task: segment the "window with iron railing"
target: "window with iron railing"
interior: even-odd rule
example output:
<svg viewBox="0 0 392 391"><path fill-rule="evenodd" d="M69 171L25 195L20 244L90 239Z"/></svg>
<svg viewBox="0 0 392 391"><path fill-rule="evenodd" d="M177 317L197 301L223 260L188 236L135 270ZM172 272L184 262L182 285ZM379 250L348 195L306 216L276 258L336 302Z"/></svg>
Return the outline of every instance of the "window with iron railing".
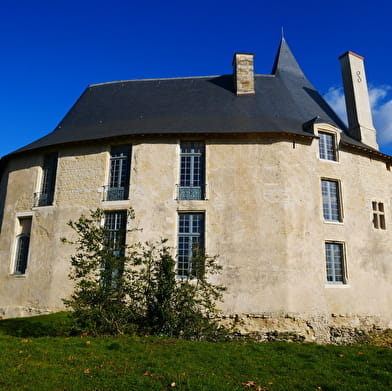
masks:
<svg viewBox="0 0 392 391"><path fill-rule="evenodd" d="M131 147L127 145L122 145L120 146L116 146L111 149L110 161L109 182L107 186L104 186L104 201L109 201L124 200L128 199L129 192L130 170Z"/></svg>
<svg viewBox="0 0 392 391"><path fill-rule="evenodd" d="M181 142L180 169L180 182L178 186L178 200L205 200L205 146L204 142L196 141L187 141L185 142Z"/></svg>

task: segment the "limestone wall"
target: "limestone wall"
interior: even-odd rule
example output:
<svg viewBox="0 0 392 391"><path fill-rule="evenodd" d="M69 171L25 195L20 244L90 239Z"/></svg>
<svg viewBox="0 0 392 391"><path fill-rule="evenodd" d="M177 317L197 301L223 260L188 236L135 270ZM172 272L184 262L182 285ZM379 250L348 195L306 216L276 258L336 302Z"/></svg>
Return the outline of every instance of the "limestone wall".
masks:
<svg viewBox="0 0 392 391"><path fill-rule="evenodd" d="M228 288L221 306L222 316L231 321L236 320L244 332L292 331L310 340L331 341L334 327L351 330L355 328L389 327L392 319L392 279L391 244L392 220L390 199L392 180L384 162L342 150L336 163L319 159L317 138L312 141L264 135L206 139L206 201L177 201L176 186L179 182L179 140L175 138L155 139L123 139L117 143L132 143L132 156L129 201L103 201L103 186L107 183L110 146L114 144L102 143L64 147L59 152L54 206L33 207L33 193L38 191L43 153L16 156L10 162L7 170L8 182L0 240L0 316L11 317L63 309L62 301L72 290L72 285L67 278L71 248L60 243L60 237L73 235L66 222L98 207L108 210L133 207L136 213L135 226L144 228L136 235L138 240L157 240L164 236L172 247L176 247L178 211L201 211L205 213L206 252L211 255L217 254L224 270L219 278ZM344 241L348 279L346 284L326 284L325 241ZM29 260L25 276L12 274L15 255L15 233L18 216L32 216L32 222ZM340 182L343 216L343 221L338 223L324 223L322 207L321 178L335 179ZM374 229L372 222L372 201L384 202L387 230Z"/></svg>

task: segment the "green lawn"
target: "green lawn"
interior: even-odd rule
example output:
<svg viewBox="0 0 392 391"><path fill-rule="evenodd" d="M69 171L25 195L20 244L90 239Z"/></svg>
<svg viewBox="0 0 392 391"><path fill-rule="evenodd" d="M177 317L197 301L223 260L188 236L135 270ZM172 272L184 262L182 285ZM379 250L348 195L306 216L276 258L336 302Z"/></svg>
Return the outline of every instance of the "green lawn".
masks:
<svg viewBox="0 0 392 391"><path fill-rule="evenodd" d="M0 320L0 390L51 390L89 391L108 390L112 391L129 390L187 390L191 391L206 390L318 390L329 391L348 390L379 391L392 389L392 349L366 345L347 347L289 343L263 343L227 342L223 343L193 342L151 337L98 337L74 337L54 336L46 337L28 336L47 332L51 335L55 335L66 329L64 315L55 317L41 317L19 320Z"/></svg>

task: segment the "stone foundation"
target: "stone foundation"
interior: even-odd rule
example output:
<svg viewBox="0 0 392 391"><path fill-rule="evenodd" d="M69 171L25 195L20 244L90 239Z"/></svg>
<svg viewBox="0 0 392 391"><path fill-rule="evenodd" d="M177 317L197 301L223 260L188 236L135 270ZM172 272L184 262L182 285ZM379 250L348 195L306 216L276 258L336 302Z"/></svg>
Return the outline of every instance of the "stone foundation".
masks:
<svg viewBox="0 0 392 391"><path fill-rule="evenodd" d="M241 314L221 315L219 318L221 324L234 330L237 335L245 337L249 337L260 342L275 341L298 342L313 342L323 344L349 344L362 341L369 333L380 332L392 327L389 323L373 316L362 316L333 314L325 315L323 314L307 317L301 314L275 313L264 313L260 314ZM28 307L2 307L0 310L0 319L19 317L26 317L47 314L63 310L63 308L56 309Z"/></svg>
<svg viewBox="0 0 392 391"><path fill-rule="evenodd" d="M331 314L329 315L317 315L308 317L298 314L278 314L265 313L261 314L256 314L228 315L222 316L220 321L224 326L233 327L238 334L245 337L248 336L260 342L273 341L312 342L324 344L330 343L335 344L348 344L361 341L364 337L370 333L379 332L388 328L388 323L376 317L368 316L342 315Z"/></svg>
<svg viewBox="0 0 392 391"><path fill-rule="evenodd" d="M0 319L12 318L25 317L47 314L60 311L65 309L55 309L43 308L16 306L12 306L14 307L0 307Z"/></svg>

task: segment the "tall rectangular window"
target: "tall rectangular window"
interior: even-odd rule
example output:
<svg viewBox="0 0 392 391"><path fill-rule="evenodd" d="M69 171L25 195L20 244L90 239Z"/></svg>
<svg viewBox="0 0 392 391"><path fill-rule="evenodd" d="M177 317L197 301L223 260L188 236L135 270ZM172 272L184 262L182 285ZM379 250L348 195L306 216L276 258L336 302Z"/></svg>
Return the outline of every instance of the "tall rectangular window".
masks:
<svg viewBox="0 0 392 391"><path fill-rule="evenodd" d="M18 230L19 233L16 238L16 249L13 274L25 274L26 272L28 260L30 239L31 225L32 220L31 216L26 218L18 218L19 225Z"/></svg>
<svg viewBox="0 0 392 391"><path fill-rule="evenodd" d="M339 189L339 185L338 181L330 180L322 180L322 189L323 211L324 219L328 221L337 222L342 221L342 215L341 210Z"/></svg>
<svg viewBox="0 0 392 391"><path fill-rule="evenodd" d="M332 283L345 283L344 262L344 248L343 243L330 242L326 242L325 245L326 260L326 264L327 282Z"/></svg>
<svg viewBox="0 0 392 391"><path fill-rule="evenodd" d="M372 202L373 216L373 224L374 228L378 229L382 229L385 230L386 228L385 217L384 204L381 202L374 201Z"/></svg>
<svg viewBox="0 0 392 391"><path fill-rule="evenodd" d="M52 205L53 203L55 188L58 154L56 153L52 153L44 156L44 160L42 170L42 174L41 187L40 192L36 194L36 206L45 206Z"/></svg>
<svg viewBox="0 0 392 391"><path fill-rule="evenodd" d="M119 211L109 211L105 212L105 220L104 225L107 232L107 242L106 244L109 249L109 254L110 254L101 267L101 280L104 285L113 287L117 286L117 277L121 274L123 269L122 258L125 254L126 233L127 219L127 210L121 210Z"/></svg>
<svg viewBox="0 0 392 391"><path fill-rule="evenodd" d="M189 141L186 142L181 142L180 173L180 181L178 198L181 200L201 200L205 198L205 142Z"/></svg>
<svg viewBox="0 0 392 391"><path fill-rule="evenodd" d="M109 182L108 186L106 186L106 195L105 200L107 201L124 200L128 199L130 174L130 170L131 148L128 144L119 146L112 147L111 152L110 159Z"/></svg>
<svg viewBox="0 0 392 391"><path fill-rule="evenodd" d="M319 154L321 159L336 161L337 159L336 148L335 135L330 133L323 132L319 132Z"/></svg>
<svg viewBox="0 0 392 391"><path fill-rule="evenodd" d="M126 235L127 211L123 210L117 211L109 211L105 212L105 229L107 230L108 238L108 245L113 251L119 255L123 255Z"/></svg>
<svg viewBox="0 0 392 391"><path fill-rule="evenodd" d="M204 250L204 213L179 213L179 220L178 243L177 276L190 278L197 277L198 273L202 270L203 265L196 265L195 262L198 255L203 254Z"/></svg>

